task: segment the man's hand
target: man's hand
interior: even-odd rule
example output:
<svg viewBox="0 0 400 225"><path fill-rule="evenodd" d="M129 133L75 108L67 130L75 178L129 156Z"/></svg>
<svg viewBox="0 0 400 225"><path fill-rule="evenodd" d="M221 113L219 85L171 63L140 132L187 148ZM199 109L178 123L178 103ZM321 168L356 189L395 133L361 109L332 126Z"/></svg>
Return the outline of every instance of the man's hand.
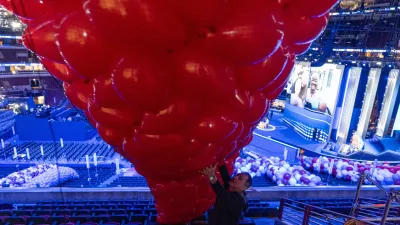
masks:
<svg viewBox="0 0 400 225"><path fill-rule="evenodd" d="M216 165L208 167L200 171L200 173L201 173L209 178L211 183L213 183L213 184L217 182L217 179L215 173L216 175L216 171L217 163Z"/></svg>

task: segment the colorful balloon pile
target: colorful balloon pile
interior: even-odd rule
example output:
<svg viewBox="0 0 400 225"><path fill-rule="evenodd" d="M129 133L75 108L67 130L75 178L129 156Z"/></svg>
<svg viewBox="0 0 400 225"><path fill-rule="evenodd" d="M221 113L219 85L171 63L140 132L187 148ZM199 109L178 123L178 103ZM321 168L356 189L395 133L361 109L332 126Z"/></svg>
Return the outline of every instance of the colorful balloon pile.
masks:
<svg viewBox="0 0 400 225"><path fill-rule="evenodd" d="M321 178L307 171L301 166L293 165L295 166L290 166L290 164L283 160L281 160L277 157L270 157L270 163L266 165L268 169L267 172L267 176L275 182L280 186L319 186L323 185L321 182Z"/></svg>
<svg viewBox="0 0 400 225"><path fill-rule="evenodd" d="M318 186L322 185L320 177L314 175L307 171L301 166L292 166L284 160L282 160L277 157L271 157L269 158L256 155L252 157L240 158L240 157L236 160L235 165L234 174L242 172L248 172L253 177L263 177L266 175L270 179L277 183L278 186Z"/></svg>
<svg viewBox="0 0 400 225"><path fill-rule="evenodd" d="M258 156L253 158L251 157L242 158L240 157L236 159L235 166L233 174L235 174L243 172L247 172L253 177L263 177L265 174L267 170L267 164L269 164L269 160L265 157L258 157Z"/></svg>
<svg viewBox="0 0 400 225"><path fill-rule="evenodd" d="M252 131L268 109L270 101L280 94L293 67L295 55L303 53L322 32L327 24L329 11L337 0L182 0L167 1L151 0L142 1L117 0L0 0L1 4L21 18L27 25L22 42L40 57L46 68L55 76L64 81L64 88L72 103L83 110L105 141L114 146L119 153L131 161L139 172L146 177L157 203L158 222L165 223L187 222L205 212L214 203L214 196L206 178L199 175L198 170L214 163L232 154L228 161L232 163L239 150L252 140Z"/></svg>
<svg viewBox="0 0 400 225"><path fill-rule="evenodd" d="M38 187L36 186L45 187L51 187L56 186L72 179L80 178L76 171L68 167L57 167L57 165L50 164L44 164L30 167L26 169L15 172L1 179L0 180L0 188L4 184L9 186L10 188L19 187Z"/></svg>
<svg viewBox="0 0 400 225"><path fill-rule="evenodd" d="M375 162L359 162L351 160L341 159L335 159L324 157L317 158L315 157L305 157L305 156L301 158L301 162L302 166L309 170L311 170L329 174L339 179L343 179L348 181L357 182L359 178L361 173L371 173L373 179L384 185L400 185L400 165L392 166L391 165L377 162L375 166ZM371 184L366 179L365 184ZM330 168L333 170L330 173Z"/></svg>

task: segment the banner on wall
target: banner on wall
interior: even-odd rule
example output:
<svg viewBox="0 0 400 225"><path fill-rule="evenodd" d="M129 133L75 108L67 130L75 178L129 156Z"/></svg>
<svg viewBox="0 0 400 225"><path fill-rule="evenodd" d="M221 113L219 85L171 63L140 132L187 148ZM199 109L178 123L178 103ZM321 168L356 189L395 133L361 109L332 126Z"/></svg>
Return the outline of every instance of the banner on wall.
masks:
<svg viewBox="0 0 400 225"><path fill-rule="evenodd" d="M284 121L304 137L316 141L323 142L327 141L331 128L332 119L334 115L337 101L337 98L344 69L344 66L333 64L326 64L321 67L311 67L310 63L298 62L295 66L286 88L287 96L284 117Z"/></svg>

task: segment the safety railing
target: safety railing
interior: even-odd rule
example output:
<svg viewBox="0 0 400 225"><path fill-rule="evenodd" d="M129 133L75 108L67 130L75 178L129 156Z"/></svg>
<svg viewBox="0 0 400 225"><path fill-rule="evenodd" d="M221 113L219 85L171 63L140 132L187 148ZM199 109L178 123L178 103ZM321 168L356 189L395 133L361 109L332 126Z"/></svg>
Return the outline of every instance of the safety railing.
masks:
<svg viewBox="0 0 400 225"><path fill-rule="evenodd" d="M380 225L400 224L400 192L394 189L387 190L368 174L363 173L360 177L358 182L357 189L355 197L353 201L352 208L350 215L356 217L362 221L379 222ZM360 195L362 186L365 180L367 180L378 188L385 196L385 200L366 198L361 198Z"/></svg>
<svg viewBox="0 0 400 225"><path fill-rule="evenodd" d="M348 221L352 220L362 222L366 225L376 225L378 224L371 221L362 221L352 216L347 215L336 212L326 209L318 207L308 204L288 199L282 198L280 202L278 217L281 221L289 223L295 225L329 225L344 224Z"/></svg>

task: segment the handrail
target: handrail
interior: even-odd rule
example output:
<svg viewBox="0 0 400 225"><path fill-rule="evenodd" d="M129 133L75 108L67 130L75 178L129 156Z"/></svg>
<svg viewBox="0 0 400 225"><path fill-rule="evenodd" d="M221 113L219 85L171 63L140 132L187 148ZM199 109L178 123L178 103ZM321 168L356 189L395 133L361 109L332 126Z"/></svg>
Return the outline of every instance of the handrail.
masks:
<svg viewBox="0 0 400 225"><path fill-rule="evenodd" d="M371 177L371 174L363 173L362 173L358 182L355 198L354 198L350 215L353 216L357 216L357 215L362 208L363 208L360 203L363 198L360 198L361 187L362 187L365 180L367 180L373 184L384 193L387 198L386 202L385 203L383 212L382 217L378 220L376 219L378 218L366 218L361 221L366 222L366 220L372 221L371 220L380 221L380 225L385 225L387 220L394 221L400 221L400 218L396 217L392 217L388 218L391 205L395 201L399 203L400 203L400 192L393 189L387 190L383 187ZM380 207L375 207L378 208L382 208L382 206L378 206ZM368 199L366 200L370 200L372 199Z"/></svg>
<svg viewBox="0 0 400 225"><path fill-rule="evenodd" d="M305 203L289 199L283 198L281 198L280 205L278 213L278 219L283 220L284 218L284 209L285 205L289 206L289 204L295 204L298 206L290 205L290 206L294 208L299 208L299 206L303 207L304 211L303 219L302 224L309 224L311 218L314 219L321 221L324 219L329 223L329 221L336 220L334 221L339 221L338 219L332 218L328 216L321 214L321 212L332 215L342 218L350 220L352 219L356 220L360 220L352 216L351 216L325 209ZM323 218L316 218L310 217L313 213L321 217ZM369 221L363 221L365 224L376 225L376 224Z"/></svg>

